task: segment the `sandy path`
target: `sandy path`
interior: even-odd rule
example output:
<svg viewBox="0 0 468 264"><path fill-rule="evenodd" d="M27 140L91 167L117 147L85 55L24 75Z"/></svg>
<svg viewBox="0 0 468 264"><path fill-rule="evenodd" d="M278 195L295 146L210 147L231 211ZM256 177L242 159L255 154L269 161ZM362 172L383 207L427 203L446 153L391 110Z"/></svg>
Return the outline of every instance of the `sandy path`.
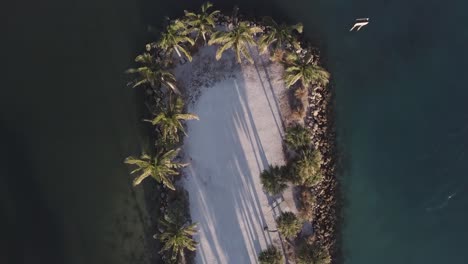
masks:
<svg viewBox="0 0 468 264"><path fill-rule="evenodd" d="M284 89L283 83L277 73L273 72L276 79L272 80L267 68L251 66L231 66L232 74L226 78L222 78L208 88L203 88L189 110L199 115L200 121L188 122L187 132L190 136L184 140L184 156L191 164L185 171L184 185L189 193L192 220L199 223L199 233L196 238L200 242L197 252L196 263L257 263L257 253L273 243L279 246L279 238L277 233L263 231L265 224L271 229L276 229L272 208L260 184L259 173L270 164L284 164L284 156L282 150L282 128L276 92Z"/></svg>

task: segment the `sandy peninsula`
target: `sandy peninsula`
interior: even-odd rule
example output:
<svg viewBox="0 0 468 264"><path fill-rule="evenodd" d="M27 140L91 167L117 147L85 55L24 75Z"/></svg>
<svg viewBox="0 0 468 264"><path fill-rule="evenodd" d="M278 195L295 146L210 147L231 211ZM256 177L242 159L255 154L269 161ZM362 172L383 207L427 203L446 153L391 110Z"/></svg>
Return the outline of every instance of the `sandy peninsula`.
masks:
<svg viewBox="0 0 468 264"><path fill-rule="evenodd" d="M290 188L280 197L270 197L263 191L259 176L260 172L270 165L283 165L285 161L282 143L284 128L282 116L287 113L286 89L282 78L284 69L279 63L271 63L267 57L260 56L256 51L252 51L255 60L254 64L237 64L233 53L227 51L220 61L214 61L215 47L206 46L200 48L192 62L179 65L175 70L175 74L188 99L188 111L199 115L200 121L187 123L187 135L183 144L184 159L192 164L184 170L183 184L189 195L192 222L198 222L199 231L195 238L199 243L196 255L196 263L257 263L257 253L273 244L282 249L280 237L276 229L275 219L281 211L296 211Z"/></svg>

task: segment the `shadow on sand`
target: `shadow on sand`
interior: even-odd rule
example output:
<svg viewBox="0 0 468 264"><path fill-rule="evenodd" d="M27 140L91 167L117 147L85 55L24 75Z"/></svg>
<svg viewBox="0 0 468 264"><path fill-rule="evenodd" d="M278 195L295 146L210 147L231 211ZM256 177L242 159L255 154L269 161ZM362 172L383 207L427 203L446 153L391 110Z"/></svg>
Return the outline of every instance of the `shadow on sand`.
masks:
<svg viewBox="0 0 468 264"><path fill-rule="evenodd" d="M260 184L259 173L270 165L283 163L282 140L283 129L278 106L271 83L261 72L269 73L260 65L256 65L249 69L238 69L239 73L235 79L228 78L205 90L191 111L199 115L201 121L188 123L188 137L185 141L184 150L192 165L185 170L186 177L185 185L190 195L192 221L197 222L200 231L197 238L200 242L197 254L197 263L256 263L258 252L274 243L280 244L278 234L264 231L265 225L276 230L271 205L273 199L265 194Z"/></svg>

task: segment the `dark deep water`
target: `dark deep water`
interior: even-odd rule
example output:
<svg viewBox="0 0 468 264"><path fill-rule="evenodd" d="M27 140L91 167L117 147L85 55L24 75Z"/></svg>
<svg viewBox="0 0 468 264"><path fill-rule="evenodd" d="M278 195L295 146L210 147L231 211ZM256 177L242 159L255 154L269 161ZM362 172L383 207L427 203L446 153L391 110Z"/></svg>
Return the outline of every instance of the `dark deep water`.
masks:
<svg viewBox="0 0 468 264"><path fill-rule="evenodd" d="M346 263L467 263L468 211L468 163L465 151L468 146L468 96L466 71L468 58L465 1L361 1L319 0L231 1L222 3L223 8L238 4L243 11L251 15L273 15L292 22L303 21L307 34L321 47L334 78L337 106L338 142L343 162L343 188L346 201L343 238ZM148 24L157 25L164 15L181 15L184 8L196 8L203 1L130 1L47 1L12 2L0 11L7 27L1 40L2 76L0 103L1 229L0 263L142 263L138 258L120 258L117 253L140 246L137 242L131 245L125 244L131 231L120 228L120 219L127 219L119 210L132 194L126 168L120 163L126 155L137 153L145 141L139 122L140 110L135 92L125 86L124 71L149 37L145 30ZM371 17L371 24L357 33L348 32L355 17Z"/></svg>

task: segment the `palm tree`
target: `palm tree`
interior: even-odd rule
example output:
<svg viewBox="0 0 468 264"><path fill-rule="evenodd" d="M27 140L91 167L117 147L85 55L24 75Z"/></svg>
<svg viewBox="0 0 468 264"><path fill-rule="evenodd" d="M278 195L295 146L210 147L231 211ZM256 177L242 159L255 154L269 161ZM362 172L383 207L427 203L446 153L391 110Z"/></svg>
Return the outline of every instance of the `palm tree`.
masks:
<svg viewBox="0 0 468 264"><path fill-rule="evenodd" d="M133 88L140 86L144 84L148 84L154 89L159 88L163 86L167 87L179 95L180 93L178 89L177 90L175 76L164 68L160 62L152 55L148 53L143 53L142 55L138 55L135 59L135 62L143 64L143 66L138 68L132 68L127 70L126 72L131 74L135 73L139 74L139 77L133 81Z"/></svg>
<svg viewBox="0 0 468 264"><path fill-rule="evenodd" d="M312 55L308 55L308 59L299 58L296 54L290 54L293 58L291 65L286 68L284 77L287 89L294 85L297 81L301 80L303 86L306 87L309 85L314 84L325 86L328 84L330 75L326 70L319 66L317 62Z"/></svg>
<svg viewBox="0 0 468 264"><path fill-rule="evenodd" d="M146 154L143 154L138 158L131 156L125 159L124 163L137 166L137 168L130 173L132 174L138 172L142 173L133 180L133 187L139 184L145 179L149 176L153 177L156 181L165 185L170 189L175 190L171 177L179 174L180 173L176 170L184 167L188 165L183 163L175 162L172 161L177 155L180 149L174 149L163 153L162 151L153 159L152 157Z"/></svg>
<svg viewBox="0 0 468 264"><path fill-rule="evenodd" d="M308 149L306 149L301 152L299 157L293 162L292 167L292 172L294 176L293 181L296 184L302 185L310 187L316 184L323 179L323 174L320 168L320 164L322 157L319 151Z"/></svg>
<svg viewBox="0 0 468 264"><path fill-rule="evenodd" d="M262 172L260 175L261 182L263 186L263 187L269 194L273 195L278 194L285 190L287 187L286 180L284 176L286 170L284 167L272 166L270 164L270 167Z"/></svg>
<svg viewBox="0 0 468 264"><path fill-rule="evenodd" d="M181 121L186 120L199 120L198 116L194 114L188 113L182 113L183 109L183 102L180 97L176 97L176 99L174 100L169 99L169 105L167 111L164 111L155 116L152 120L145 119L144 121L149 122L153 125L158 125L161 127L162 135L162 140L165 141L175 142L179 142L179 132L181 131L186 135L184 128Z"/></svg>
<svg viewBox="0 0 468 264"><path fill-rule="evenodd" d="M253 63L253 60L248 50L249 45L256 45L254 38L254 34L264 31L259 27L250 26L247 22L239 22L232 30L227 32L219 31L213 34L208 44L210 45L215 44L219 44L223 45L217 49L216 58L218 61L221 57L223 52L231 47L236 53L237 61L240 64L242 56L246 58L249 62Z"/></svg>
<svg viewBox="0 0 468 264"><path fill-rule="evenodd" d="M283 235L287 238L293 238L297 236L302 227L302 225L300 221L293 212L282 212L280 216L276 219L277 223L278 229L282 235Z"/></svg>
<svg viewBox="0 0 468 264"><path fill-rule="evenodd" d="M213 6L213 4L209 2L204 3L201 8L201 13L197 14L185 10L186 22L191 28L188 30L191 32L196 32L196 36L195 41L199 38L200 34L202 36L206 44L207 40L205 36L212 33L215 27L215 15L221 11L217 10L210 13L207 12L209 8Z"/></svg>
<svg viewBox="0 0 468 264"><path fill-rule="evenodd" d="M160 235L156 234L152 238L159 239L164 245L159 253L170 250L172 253L171 259L174 264L179 257L183 259L185 257L184 252L185 249L192 251L196 251L197 242L193 240L192 236L196 234L196 227L197 223L189 225L181 225L172 221L163 219L164 220L160 220L163 230Z"/></svg>
<svg viewBox="0 0 468 264"><path fill-rule="evenodd" d="M191 38L187 36L189 32L186 27L186 26L183 22L179 20L175 20L174 22L167 27L166 32L162 32L159 42L150 44L150 47L156 47L166 51L167 54L171 55L174 50L175 50L178 56L182 58L181 51L191 62L192 58L190 54L183 45L184 43L188 42L193 46L195 43Z"/></svg>
<svg viewBox="0 0 468 264"><path fill-rule="evenodd" d="M263 53L267 51L269 46L274 45L274 50L280 49L287 43L293 44L293 45L297 46L299 45L293 37L294 30L302 34L303 28L302 22L295 25L290 26L283 24L279 24L270 17L264 17L263 20L264 24L267 25L268 29L259 40L259 47L261 52Z"/></svg>
<svg viewBox="0 0 468 264"><path fill-rule="evenodd" d="M310 133L308 129L301 125L297 124L295 125L286 129L285 142L288 147L293 150L298 150L305 147L309 146L311 143Z"/></svg>

